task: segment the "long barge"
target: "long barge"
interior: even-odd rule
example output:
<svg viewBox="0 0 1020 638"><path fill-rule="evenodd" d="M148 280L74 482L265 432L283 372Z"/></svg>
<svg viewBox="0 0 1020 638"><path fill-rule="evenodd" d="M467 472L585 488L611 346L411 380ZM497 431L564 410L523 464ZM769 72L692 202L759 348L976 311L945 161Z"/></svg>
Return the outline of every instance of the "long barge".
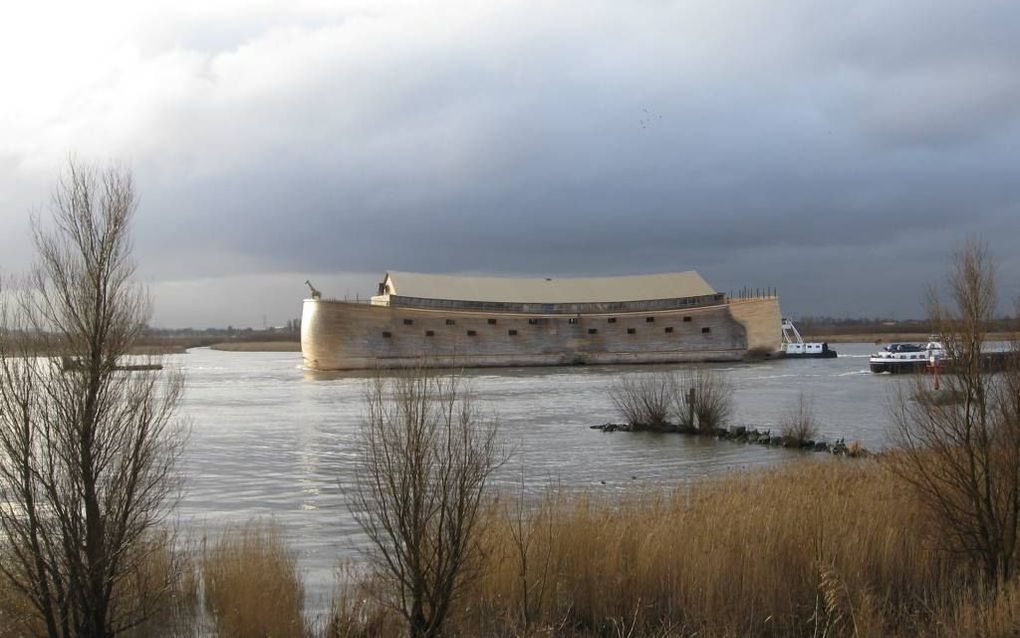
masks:
<svg viewBox="0 0 1020 638"><path fill-rule="evenodd" d="M389 271L368 304L324 298L313 288L312 297L304 300L301 333L304 366L317 370L342 370L409 367L423 362L440 367L496 367L732 361L779 356L781 349L779 301L777 295L761 294L734 300L716 291L694 271L621 277L534 279L491 277L466 277Z"/></svg>

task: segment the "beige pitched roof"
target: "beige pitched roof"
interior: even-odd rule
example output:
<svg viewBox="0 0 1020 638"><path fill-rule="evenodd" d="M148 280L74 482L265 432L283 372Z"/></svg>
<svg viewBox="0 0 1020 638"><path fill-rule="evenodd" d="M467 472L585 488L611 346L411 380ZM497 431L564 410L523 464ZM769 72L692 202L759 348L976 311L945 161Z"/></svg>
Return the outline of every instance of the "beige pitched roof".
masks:
<svg viewBox="0 0 1020 638"><path fill-rule="evenodd" d="M389 271L387 277L394 295L419 298L487 302L547 303L594 303L669 299L717 294L715 290L695 271L644 275L591 278L513 278L440 275Z"/></svg>

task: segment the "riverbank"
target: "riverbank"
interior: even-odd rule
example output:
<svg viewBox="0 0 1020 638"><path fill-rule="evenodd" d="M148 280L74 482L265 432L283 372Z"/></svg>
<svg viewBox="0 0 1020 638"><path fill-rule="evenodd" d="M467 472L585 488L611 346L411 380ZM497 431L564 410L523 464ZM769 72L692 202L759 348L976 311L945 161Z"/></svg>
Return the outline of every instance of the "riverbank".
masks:
<svg viewBox="0 0 1020 638"><path fill-rule="evenodd" d="M984 594L965 563L939 550L920 503L881 459L857 460L800 461L776 470L732 474L669 491L650 491L632 497L612 498L604 495L548 493L537 501L524 504L510 494L491 507L482 524L480 577L460 598L450 626L452 635L583 636L1011 636L1020 622L1020 590L1015 582L1004 587L997 596ZM367 626L395 630L400 626L388 612L365 604L356 585L340 607L341 635Z"/></svg>
<svg viewBox="0 0 1020 638"><path fill-rule="evenodd" d="M477 528L479 550L469 572L475 574L458 596L443 631L449 636L682 637L740 637L810 636L859 637L956 636L1011 637L1020 623L1020 587L1014 578L993 594L982 587L967 562L941 550L921 502L890 469L887 456L853 462L844 459L804 460L769 470L739 471L670 489L648 489L627 495L550 490L528 497L509 488L490 501ZM178 606L170 616L176 626L165 635L193 635L200 625L224 638L258 635L310 638L401 635L407 632L396 612L371 601L384 585L348 568L329 612L309 618L303 614L305 585L295 554L277 527L264 521L236 527L203 543L203 550L173 589ZM27 611L15 592L0 587L0 618Z"/></svg>
<svg viewBox="0 0 1020 638"><path fill-rule="evenodd" d="M236 341L230 342L223 342L211 344L209 347L213 350L229 352L301 352L301 345L299 341L252 341L248 342Z"/></svg>

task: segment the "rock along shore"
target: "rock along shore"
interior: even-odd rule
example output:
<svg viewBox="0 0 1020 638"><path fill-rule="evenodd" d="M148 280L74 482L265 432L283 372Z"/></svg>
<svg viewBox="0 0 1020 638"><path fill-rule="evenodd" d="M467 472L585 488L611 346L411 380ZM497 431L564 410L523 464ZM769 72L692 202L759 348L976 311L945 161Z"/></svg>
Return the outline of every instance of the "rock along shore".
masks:
<svg viewBox="0 0 1020 638"><path fill-rule="evenodd" d="M635 426L628 424L606 423L605 424L589 426L591 429L609 433L618 432L648 431L674 433L697 436L710 436L720 440L807 451L827 453L839 456L856 457L866 456L870 453L856 442L847 444L843 437L832 443L820 440L801 440L788 436L771 434L771 430L744 426L735 426L702 430L697 428L683 428L669 424L658 427Z"/></svg>

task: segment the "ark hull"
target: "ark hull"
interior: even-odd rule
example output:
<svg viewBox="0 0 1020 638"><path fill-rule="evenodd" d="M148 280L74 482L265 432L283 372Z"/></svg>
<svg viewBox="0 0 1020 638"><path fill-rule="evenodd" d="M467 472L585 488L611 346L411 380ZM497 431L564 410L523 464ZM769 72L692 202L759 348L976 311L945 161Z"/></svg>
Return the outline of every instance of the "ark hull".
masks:
<svg viewBox="0 0 1020 638"><path fill-rule="evenodd" d="M775 356L779 348L779 301L773 297L694 307L650 311L580 314L541 314L498 312L476 312L385 306L314 299L304 301L302 320L302 349L305 366L315 370L345 370L410 367L424 363L439 367L498 367L741 361L750 354L759 358Z"/></svg>

